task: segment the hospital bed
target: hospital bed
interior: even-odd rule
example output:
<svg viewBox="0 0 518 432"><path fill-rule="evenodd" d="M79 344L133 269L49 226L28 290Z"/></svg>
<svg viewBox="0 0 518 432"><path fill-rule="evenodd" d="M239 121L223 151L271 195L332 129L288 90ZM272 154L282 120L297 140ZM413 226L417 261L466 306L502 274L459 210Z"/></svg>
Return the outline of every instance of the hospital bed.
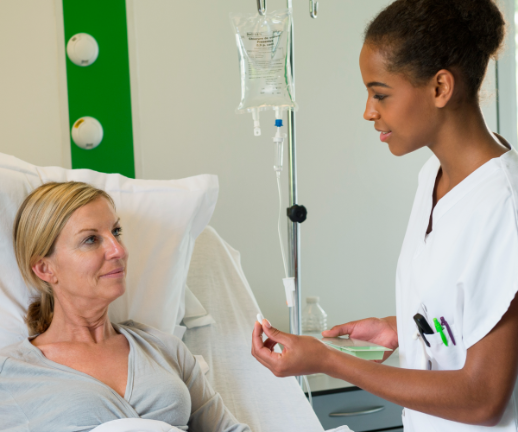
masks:
<svg viewBox="0 0 518 432"><path fill-rule="evenodd" d="M277 378L251 356L251 334L256 315L260 310L242 269L239 253L224 241L212 227L208 226L217 198L218 185L216 176L201 176L175 181L131 180L115 174L108 175L87 170L67 170L56 167L38 167L0 153L0 348L27 337L27 330L23 321L32 293L24 284L16 264L12 243L12 224L18 207L31 190L48 181L84 181L108 191L114 199L125 233L125 242L130 252L127 293L110 306L110 318L116 322L133 319L176 334L183 339L193 354L208 366L207 377L226 405L239 421L247 423L254 432L319 432L323 429L295 378Z"/></svg>

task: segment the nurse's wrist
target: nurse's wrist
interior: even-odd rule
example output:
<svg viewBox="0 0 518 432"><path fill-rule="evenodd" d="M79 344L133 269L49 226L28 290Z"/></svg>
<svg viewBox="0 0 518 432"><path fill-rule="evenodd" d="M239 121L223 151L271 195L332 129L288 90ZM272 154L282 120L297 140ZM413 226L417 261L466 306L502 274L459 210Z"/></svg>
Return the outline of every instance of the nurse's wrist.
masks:
<svg viewBox="0 0 518 432"><path fill-rule="evenodd" d="M347 354L341 352L333 348L326 346L326 348L329 352L323 358L322 370L321 372L334 378L343 379L343 372L348 366L348 361L353 357Z"/></svg>

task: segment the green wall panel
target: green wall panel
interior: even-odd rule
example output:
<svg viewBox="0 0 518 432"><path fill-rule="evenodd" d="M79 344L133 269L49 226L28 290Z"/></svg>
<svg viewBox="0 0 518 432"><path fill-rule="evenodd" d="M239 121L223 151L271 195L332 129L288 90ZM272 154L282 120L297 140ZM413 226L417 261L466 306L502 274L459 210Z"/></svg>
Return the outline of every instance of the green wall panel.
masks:
<svg viewBox="0 0 518 432"><path fill-rule="evenodd" d="M70 128L79 117L88 116L96 118L103 126L104 136L100 145L94 149L86 150L80 148L71 141L72 168L86 168L107 173L118 173L134 179L135 173L132 122L126 7L125 0L63 0L65 43L76 33L88 33L96 39L99 46L99 54L97 59L92 65L85 67L77 66L67 58L66 62Z"/></svg>

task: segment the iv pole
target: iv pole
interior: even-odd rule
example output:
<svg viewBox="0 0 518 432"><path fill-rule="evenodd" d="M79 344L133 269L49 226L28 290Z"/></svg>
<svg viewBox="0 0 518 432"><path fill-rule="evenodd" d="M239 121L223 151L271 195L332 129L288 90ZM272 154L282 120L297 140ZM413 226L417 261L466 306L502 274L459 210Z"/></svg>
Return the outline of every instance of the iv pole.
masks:
<svg viewBox="0 0 518 432"><path fill-rule="evenodd" d="M302 206L298 206L297 184L296 149L296 119L294 111L288 110L288 136L289 158L289 185L290 207L288 213L289 272L291 277L295 277L295 298L294 307L290 308L290 333L298 335L302 334L301 323L301 293L300 250L300 223L304 221L306 217L306 209ZM292 77L292 83L295 84L294 49L294 42L293 19L290 31L290 62ZM309 7L310 17L316 20L317 16L319 3L312 0L310 0ZM266 14L267 4L267 0L257 0L258 13L263 16ZM293 0L287 0L287 6L290 11L293 7ZM300 384L302 384L302 377L297 377ZM290 215L290 211L295 214L294 218Z"/></svg>

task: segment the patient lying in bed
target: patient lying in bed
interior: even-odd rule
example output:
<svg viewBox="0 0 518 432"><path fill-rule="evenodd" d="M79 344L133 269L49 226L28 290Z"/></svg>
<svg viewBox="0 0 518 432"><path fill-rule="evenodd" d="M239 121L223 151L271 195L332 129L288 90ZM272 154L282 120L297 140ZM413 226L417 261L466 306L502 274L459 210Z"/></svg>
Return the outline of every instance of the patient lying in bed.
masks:
<svg viewBox="0 0 518 432"><path fill-rule="evenodd" d="M23 203L15 220L14 235L15 251L19 267L26 282L38 289L40 296L30 305L27 321L31 337L0 351L0 431L89 431L104 423L121 418L141 418L159 420L184 430L240 432L249 431L247 426L239 423L225 407L220 396L210 387L194 357L180 340L173 336L131 321L117 325L110 323L107 313L109 304L124 293L128 255L121 238L121 230L112 199L104 192L83 183L48 183L35 190Z"/></svg>

